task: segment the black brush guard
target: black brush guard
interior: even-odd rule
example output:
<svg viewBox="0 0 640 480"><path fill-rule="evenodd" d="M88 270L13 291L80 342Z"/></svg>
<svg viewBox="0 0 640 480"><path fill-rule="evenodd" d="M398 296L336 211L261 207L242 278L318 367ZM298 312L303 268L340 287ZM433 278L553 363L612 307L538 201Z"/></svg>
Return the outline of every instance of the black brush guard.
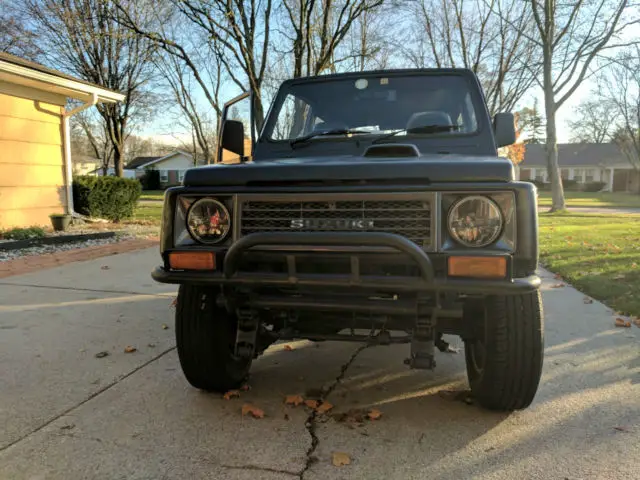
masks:
<svg viewBox="0 0 640 480"><path fill-rule="evenodd" d="M540 285L540 279L536 274L520 278L491 279L483 278L436 278L431 260L427 253L408 239L396 234L372 232L315 232L311 233L291 232L253 233L241 238L230 247L224 256L223 271L174 271L158 266L152 273L152 278L159 283L243 286L320 287L355 288L367 290L398 292L456 292L474 294L521 294L536 290ZM360 258L357 250L349 250L351 269L350 274L319 274L298 272L296 255L314 253L319 255L333 253L344 253L344 247L362 248L362 254L372 252L366 247L384 247L405 255L419 268L420 276L395 276L363 275L360 271ZM243 255L254 248L269 247L309 247L298 251L286 251L287 273L259 272L243 272L239 268Z"/></svg>
<svg viewBox="0 0 640 480"><path fill-rule="evenodd" d="M193 271L172 271L158 266L151 275L157 282L240 287L244 291L254 292L244 296L243 308L233 307L239 318L238 337L236 343L236 354L249 357L256 354L259 319L256 312L261 309L340 311L355 313L404 316L412 318L412 334L394 339L386 331L379 334L377 340L381 343L411 342L411 355L406 361L412 368L431 369L435 367L434 348L441 339L436 338L436 326L439 319L448 314L440 305L438 293L444 291L487 294L518 294L536 289L541 282L538 276L513 279L461 279L437 278L430 258L420 247L404 237L391 233L346 232L282 233L253 233L240 239L229 248L224 258L222 271L211 272ZM386 247L389 251L403 254L418 268L419 276L388 276L361 274L359 254L369 253L373 247ZM349 253L350 274L316 273L297 272L297 255L343 253L346 247L352 247ZM286 260L286 272L277 273L241 271L240 266L244 256L254 248L283 247ZM409 292L413 298L389 301L335 294L342 289L355 289L361 292ZM260 287L309 287L319 293L311 295L265 295L259 292ZM321 335L324 339L343 340L366 340L352 334L346 338L341 335Z"/></svg>

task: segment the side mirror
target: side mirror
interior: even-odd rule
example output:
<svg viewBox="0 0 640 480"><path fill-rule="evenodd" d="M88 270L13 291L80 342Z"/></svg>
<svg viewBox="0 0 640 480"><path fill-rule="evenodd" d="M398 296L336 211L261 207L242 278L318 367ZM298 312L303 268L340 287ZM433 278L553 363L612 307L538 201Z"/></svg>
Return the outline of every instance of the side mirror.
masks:
<svg viewBox="0 0 640 480"><path fill-rule="evenodd" d="M498 148L510 145L516 142L516 138L515 121L513 113L497 113L494 117L494 131L495 141Z"/></svg>
<svg viewBox="0 0 640 480"><path fill-rule="evenodd" d="M244 127L242 121L232 120L225 120L222 126L221 143L220 147L240 156L240 157L244 157Z"/></svg>

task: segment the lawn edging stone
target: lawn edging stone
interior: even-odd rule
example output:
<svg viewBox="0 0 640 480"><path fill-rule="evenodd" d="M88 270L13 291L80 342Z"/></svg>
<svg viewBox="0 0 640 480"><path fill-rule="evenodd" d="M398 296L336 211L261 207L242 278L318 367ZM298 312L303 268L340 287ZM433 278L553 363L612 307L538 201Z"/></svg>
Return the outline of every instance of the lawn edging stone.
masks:
<svg viewBox="0 0 640 480"><path fill-rule="evenodd" d="M54 245L79 242L90 240L107 239L112 238L116 236L116 232L98 232L94 233L50 236L41 238L33 238L22 240L8 241L0 243L0 251L17 250L33 247L47 245Z"/></svg>

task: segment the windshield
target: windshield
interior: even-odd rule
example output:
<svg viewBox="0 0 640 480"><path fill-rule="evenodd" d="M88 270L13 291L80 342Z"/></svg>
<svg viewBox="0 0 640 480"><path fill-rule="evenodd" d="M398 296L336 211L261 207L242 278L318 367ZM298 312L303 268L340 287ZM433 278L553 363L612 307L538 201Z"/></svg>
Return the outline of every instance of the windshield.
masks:
<svg viewBox="0 0 640 480"><path fill-rule="evenodd" d="M314 139L329 138L333 135L313 135L322 132L338 132L334 135L346 137L353 131L361 135L363 131L378 136L398 131L398 137L402 137L407 129L419 132L421 127L437 127L431 131L427 129L422 133L455 136L477 132L478 125L469 87L464 77L453 75L410 75L402 76L381 74L377 76L371 75L292 84L279 97L265 131L265 137L273 141L289 141L309 136Z"/></svg>

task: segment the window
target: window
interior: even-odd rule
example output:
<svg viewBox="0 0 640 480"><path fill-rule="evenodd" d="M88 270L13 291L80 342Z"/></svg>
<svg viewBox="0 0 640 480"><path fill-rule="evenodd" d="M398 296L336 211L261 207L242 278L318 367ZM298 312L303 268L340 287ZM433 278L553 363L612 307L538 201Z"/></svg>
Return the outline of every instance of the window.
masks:
<svg viewBox="0 0 640 480"><path fill-rule="evenodd" d="M307 135L316 131L355 129L376 135L409 128L432 127L453 127L440 131L417 133L411 135L455 135L473 133L479 128L472 93L464 77L453 75L398 75L364 74L359 78L352 77L310 82L302 81L288 85L274 105L272 115L274 119L266 127L264 135L271 140L284 141Z"/></svg>
<svg viewBox="0 0 640 480"><path fill-rule="evenodd" d="M564 181L565 180L569 179L569 170L567 169L561 169L561 177Z"/></svg>
<svg viewBox="0 0 640 480"><path fill-rule="evenodd" d="M545 178L545 169L537 168L539 169L535 169L535 180L540 182L544 182Z"/></svg>
<svg viewBox="0 0 640 480"><path fill-rule="evenodd" d="M594 181L595 171L594 169L586 169L585 172L585 182L592 182Z"/></svg>
<svg viewBox="0 0 640 480"><path fill-rule="evenodd" d="M160 182L165 183L167 183L169 179L168 178L168 171L166 170L159 170L159 172Z"/></svg>
<svg viewBox="0 0 640 480"><path fill-rule="evenodd" d="M584 169L574 169L574 177L572 178L578 182L582 182L583 170Z"/></svg>
<svg viewBox="0 0 640 480"><path fill-rule="evenodd" d="M181 184L183 182L186 170L179 170L178 175L178 180Z"/></svg>
<svg viewBox="0 0 640 480"><path fill-rule="evenodd" d="M279 112L272 136L273 140L284 140L305 135L313 130L322 130L335 128L333 125L328 125L319 118L312 118L311 107L303 100L289 94L285 99Z"/></svg>

